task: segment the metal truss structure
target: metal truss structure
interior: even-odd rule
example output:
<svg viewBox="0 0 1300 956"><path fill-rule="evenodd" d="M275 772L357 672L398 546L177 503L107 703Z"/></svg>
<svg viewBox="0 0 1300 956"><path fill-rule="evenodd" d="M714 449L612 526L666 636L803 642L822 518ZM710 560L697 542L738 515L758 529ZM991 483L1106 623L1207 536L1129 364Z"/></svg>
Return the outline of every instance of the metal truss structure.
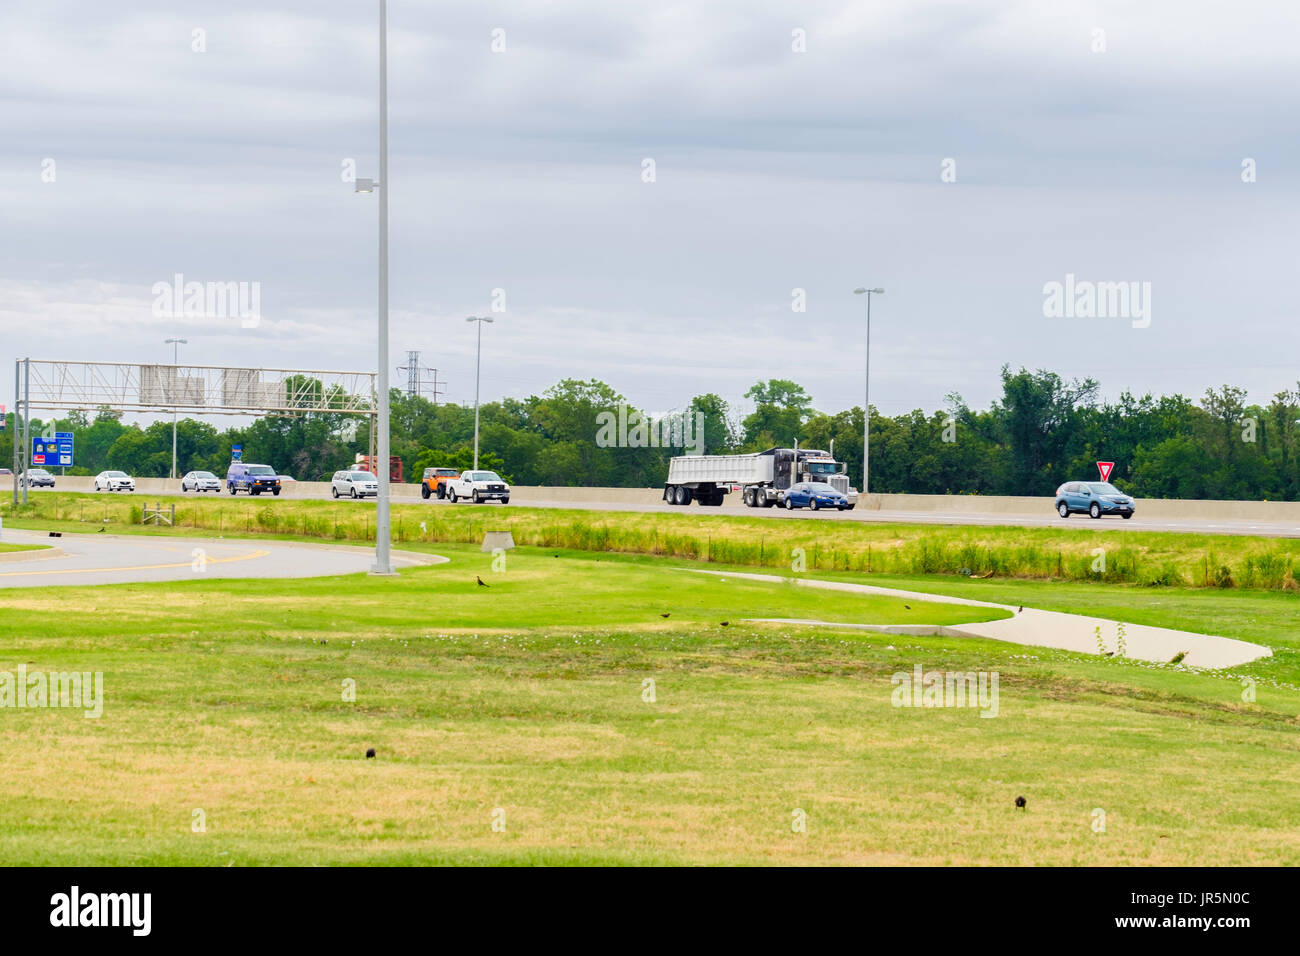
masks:
<svg viewBox="0 0 1300 956"><path fill-rule="evenodd" d="M377 373L370 372L93 362L74 362L22 359L15 361L14 500L18 502L19 473L26 473L31 442L30 423L33 409L92 411L102 405L123 412L167 412L193 415L292 416L314 413L372 416L377 413ZM24 482L22 495L25 502L27 490ZM372 447L375 429L370 429Z"/></svg>
<svg viewBox="0 0 1300 956"><path fill-rule="evenodd" d="M264 415L294 415L308 412L371 415L375 410L376 373L288 369L30 360L19 362L23 380L17 397L25 408L92 410L102 405L126 412L161 411L195 414Z"/></svg>

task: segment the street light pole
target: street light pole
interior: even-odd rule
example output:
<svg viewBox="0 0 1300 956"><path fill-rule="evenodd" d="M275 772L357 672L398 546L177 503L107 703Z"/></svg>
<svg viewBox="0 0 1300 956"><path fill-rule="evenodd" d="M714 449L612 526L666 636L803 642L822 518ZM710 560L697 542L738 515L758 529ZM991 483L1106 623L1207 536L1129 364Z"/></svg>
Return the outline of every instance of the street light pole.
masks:
<svg viewBox="0 0 1300 956"><path fill-rule="evenodd" d="M470 316L465 321L477 323L476 381L475 390L475 417L474 438L473 469L477 470L479 454L479 394L481 363L481 335L483 322L490 323L494 321L491 317L481 317Z"/></svg>
<svg viewBox="0 0 1300 956"><path fill-rule="evenodd" d="M173 420L171 478L176 479L177 463L177 409L173 407ZM169 338L165 340L165 344L174 344L174 367L178 366L178 350L179 344L189 344L186 338ZM179 369L174 368L174 377L178 385L179 379Z"/></svg>
<svg viewBox="0 0 1300 956"><path fill-rule="evenodd" d="M880 288L869 289L863 288L854 289L854 294L867 294L866 349L864 416L864 453L862 498L865 507L868 491L869 473L869 392L870 346L870 317L871 295L876 294L883 294L884 290Z"/></svg>
<svg viewBox="0 0 1300 956"><path fill-rule="evenodd" d="M379 261L377 389L378 393L377 440L377 464L378 491L376 507L376 559L372 571L377 574L390 574L390 463L389 328L388 278L388 156L386 0L379 0L380 33L379 40Z"/></svg>
<svg viewBox="0 0 1300 956"><path fill-rule="evenodd" d="M21 360L15 358L15 390L14 413L12 436L13 468L13 505L17 507L19 499L20 464L19 460L20 442L20 420L21 394L20 390L21 382L20 372Z"/></svg>

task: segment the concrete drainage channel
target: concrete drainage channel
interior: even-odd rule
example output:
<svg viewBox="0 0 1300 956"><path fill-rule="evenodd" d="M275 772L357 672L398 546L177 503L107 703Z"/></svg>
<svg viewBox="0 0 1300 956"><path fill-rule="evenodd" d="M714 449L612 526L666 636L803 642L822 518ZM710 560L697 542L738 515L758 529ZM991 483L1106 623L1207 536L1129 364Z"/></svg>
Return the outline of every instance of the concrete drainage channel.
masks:
<svg viewBox="0 0 1300 956"><path fill-rule="evenodd" d="M850 592L948 604L997 608L1011 612L1010 618L962 625L867 625L793 619L750 619L759 622L845 628L903 635L929 635L984 638L1025 645L1040 646L1088 654L1099 654L1097 627L1101 627L1101 641L1111 655L1119 652L1121 622L1125 657L1146 662L1167 663L1181 653L1186 666L1208 669L1230 668L1273 655L1269 647L1235 639L1067 613L1031 609L955 597L842 582L677 567L684 572Z"/></svg>

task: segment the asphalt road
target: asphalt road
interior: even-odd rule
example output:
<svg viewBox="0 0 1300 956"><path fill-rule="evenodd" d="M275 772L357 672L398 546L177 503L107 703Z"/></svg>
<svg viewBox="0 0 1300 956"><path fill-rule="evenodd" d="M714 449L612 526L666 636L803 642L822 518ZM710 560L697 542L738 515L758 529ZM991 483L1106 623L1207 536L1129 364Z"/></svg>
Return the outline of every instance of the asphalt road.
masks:
<svg viewBox="0 0 1300 956"><path fill-rule="evenodd" d="M1194 519L1157 519L1136 514L1129 521L1114 516L1097 519L1076 515L1064 520L1051 510L1045 515L994 514L981 515L957 512L890 511L857 509L845 512L796 510L788 511L780 508L752 509L741 506L702 507L694 504L685 507L662 504L587 503L577 504L554 501L520 501L519 506L626 512L747 515L782 520L845 521L914 524L1033 527L1059 527L1098 531L1162 531L1190 533L1245 535L1267 537L1300 537L1300 526L1293 523Z"/></svg>
<svg viewBox="0 0 1300 956"><path fill-rule="evenodd" d="M367 572L373 561L373 551L367 548L256 540L196 538L145 535L67 534L55 539L37 532L4 529L3 543L51 545L56 551L0 553L0 588L145 582L189 581L210 578L293 578L337 575ZM397 568L444 561L433 555L393 552L393 565Z"/></svg>

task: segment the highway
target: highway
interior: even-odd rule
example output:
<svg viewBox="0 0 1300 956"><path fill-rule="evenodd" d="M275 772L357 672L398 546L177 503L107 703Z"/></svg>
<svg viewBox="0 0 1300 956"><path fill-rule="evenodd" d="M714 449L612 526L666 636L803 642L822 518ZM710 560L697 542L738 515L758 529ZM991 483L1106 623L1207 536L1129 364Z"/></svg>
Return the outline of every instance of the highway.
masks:
<svg viewBox="0 0 1300 956"><path fill-rule="evenodd" d="M1063 520L1051 509L1051 499L1043 499L1041 511L981 512L969 509L970 498L954 499L969 507L959 510L940 507L922 510L876 509L862 507L846 512L746 508L740 503L738 495L729 495L721 507L673 506L656 499L654 492L643 489L591 489L590 500L579 500L588 489L516 488L511 505L452 503L434 498L421 500L417 484L394 484L393 502L433 507L492 509L503 507L525 507L617 512L681 514L705 518L716 515L747 516L776 520L847 521L884 523L1051 528L1104 532L1139 531L1239 535L1278 538L1300 538L1300 520L1281 520L1269 518L1175 517L1167 513L1178 508L1178 502L1152 502L1163 514L1144 513L1140 499L1133 519L1106 517L1095 520L1081 514ZM219 495L225 501L275 506L274 502L310 499L329 500L328 485L300 481L288 486L282 498ZM153 490L134 493L137 498L151 501L176 494ZM58 490L64 492L107 495L70 486L68 478ZM373 500L351 501L341 499L342 506L373 507ZM49 492L44 489L30 489L33 497ZM621 493L625 493L623 500L604 500ZM1205 504L1189 503L1189 511ZM1293 507L1295 503L1276 503Z"/></svg>
<svg viewBox="0 0 1300 956"><path fill-rule="evenodd" d="M658 504L592 502L579 504L559 501L529 500L520 502L521 506L602 511L623 511L674 514L750 516L783 520L846 521L885 523L986 526L1047 527L1104 532L1109 531L1158 531L1203 534L1225 534L1283 538L1300 537L1300 526L1293 522L1265 522L1249 520L1207 519L1177 519L1145 517L1139 513L1128 521L1114 516L1097 519L1076 515L1064 520L1049 509L1045 515L1009 514L974 514L966 512L932 511L899 511L855 509L845 512L769 509L752 509L741 506L702 507L693 504L683 507Z"/></svg>

